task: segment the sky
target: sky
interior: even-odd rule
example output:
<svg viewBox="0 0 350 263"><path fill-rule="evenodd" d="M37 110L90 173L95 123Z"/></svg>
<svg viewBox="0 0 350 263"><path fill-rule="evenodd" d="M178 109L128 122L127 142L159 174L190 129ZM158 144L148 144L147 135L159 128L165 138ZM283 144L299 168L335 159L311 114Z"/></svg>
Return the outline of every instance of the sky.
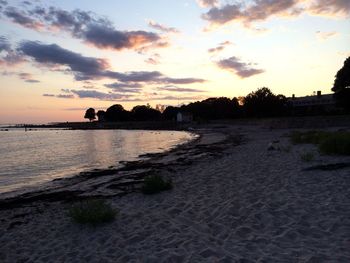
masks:
<svg viewBox="0 0 350 263"><path fill-rule="evenodd" d="M103 111L113 104L120 104L129 110L136 105L178 105L213 97L225 96L230 98L243 96L262 87L269 87L274 94L305 96L319 90L325 94L331 92L335 74L342 66L344 61L350 54L350 0L247 0L243 1L225 0L74 0L36 0L30 1L0 0L0 123L44 123L62 121L82 121L85 110L90 107Z"/></svg>

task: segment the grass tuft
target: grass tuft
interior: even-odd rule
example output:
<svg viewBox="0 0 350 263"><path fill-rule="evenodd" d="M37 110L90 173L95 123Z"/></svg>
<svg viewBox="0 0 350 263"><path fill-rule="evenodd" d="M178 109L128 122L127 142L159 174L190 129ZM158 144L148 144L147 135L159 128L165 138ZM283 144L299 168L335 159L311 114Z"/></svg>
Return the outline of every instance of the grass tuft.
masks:
<svg viewBox="0 0 350 263"><path fill-rule="evenodd" d="M293 144L303 144L307 143L314 144L318 145L320 152L326 154L350 155L350 132L341 132L339 131L335 132L315 131L301 132L295 131L289 136Z"/></svg>
<svg viewBox="0 0 350 263"><path fill-rule="evenodd" d="M149 176L145 178L143 187L142 188L142 192L145 194L153 194L158 193L162 191L169 190L173 188L173 185L171 180L164 180L161 176L157 175L152 175L154 176Z"/></svg>
<svg viewBox="0 0 350 263"><path fill-rule="evenodd" d="M92 200L85 200L77 203L71 206L69 210L69 215L76 223L83 224L87 224L96 225L104 223L113 221L117 213L111 206L111 205L107 203L103 200L97 199Z"/></svg>
<svg viewBox="0 0 350 263"><path fill-rule="evenodd" d="M329 154L331 154L350 155L350 133L348 132L338 132L331 134L323 140L322 140L319 146L319 148L322 153Z"/></svg>

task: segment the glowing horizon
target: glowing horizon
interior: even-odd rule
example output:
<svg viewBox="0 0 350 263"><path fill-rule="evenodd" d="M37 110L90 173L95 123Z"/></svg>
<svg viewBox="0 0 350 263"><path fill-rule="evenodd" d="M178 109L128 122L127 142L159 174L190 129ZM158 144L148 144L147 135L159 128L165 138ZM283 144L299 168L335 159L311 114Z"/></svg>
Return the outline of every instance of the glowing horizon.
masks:
<svg viewBox="0 0 350 263"><path fill-rule="evenodd" d="M350 20L350 1L298 0L293 1L249 0L236 4L229 4L225 1L214 0L156 1L149 2L132 0L125 3L109 0L100 1L97 5L95 1L8 1L0 0L0 50L1 84L0 123L42 123L62 121L82 121L85 109L92 107L97 110L105 109L114 104L121 104L128 110L134 106L148 103L155 108L155 104L176 105L213 97L225 96L230 98L243 96L261 87L268 87L276 94L304 96L319 90L324 94L331 93L334 76L350 53Z"/></svg>

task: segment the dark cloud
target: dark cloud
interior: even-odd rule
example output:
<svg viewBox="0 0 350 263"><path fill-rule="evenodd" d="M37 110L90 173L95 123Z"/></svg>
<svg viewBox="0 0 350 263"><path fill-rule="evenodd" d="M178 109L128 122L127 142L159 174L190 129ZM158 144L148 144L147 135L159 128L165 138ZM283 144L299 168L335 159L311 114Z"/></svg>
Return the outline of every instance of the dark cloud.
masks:
<svg viewBox="0 0 350 263"><path fill-rule="evenodd" d="M13 22L28 28L36 30L41 30L43 29L55 31L59 30L70 33L74 37L82 40L89 44L99 48L106 49L120 50L125 49L133 49L137 50L141 48L147 49L152 48L158 48L163 46L164 42L161 37L156 33L139 30L140 31L123 31L115 29L111 21L107 19L99 17L95 13L79 10L67 11L54 7L44 8L46 7L37 6L29 10L11 7L7 7L3 14Z"/></svg>
<svg viewBox="0 0 350 263"><path fill-rule="evenodd" d="M118 100L123 99L125 98L126 100L129 96L128 95L113 93L108 93L102 92L95 90L71 90L72 93L76 95L80 98L91 98L108 101Z"/></svg>
<svg viewBox="0 0 350 263"><path fill-rule="evenodd" d="M162 91L179 92L184 92L195 93L206 92L203 90L201 90L189 88L183 88L175 86L165 86L163 87L158 87L158 90Z"/></svg>
<svg viewBox="0 0 350 263"><path fill-rule="evenodd" d="M55 96L58 98L70 99L74 98L74 95L70 94L59 94Z"/></svg>
<svg viewBox="0 0 350 263"><path fill-rule="evenodd" d="M121 82L154 82L158 80L159 78L163 76L163 74L158 71L131 71L133 72L121 73L110 73L110 76L115 78L119 80Z"/></svg>
<svg viewBox="0 0 350 263"><path fill-rule="evenodd" d="M165 96L161 97L156 97L150 100L171 100L182 101L186 101L197 100L203 98L202 96Z"/></svg>
<svg viewBox="0 0 350 263"><path fill-rule="evenodd" d="M233 44L229 41L225 41L221 43L217 46L218 47L208 49L208 52L211 53L216 53L220 51L221 51L227 47L225 46L231 45Z"/></svg>
<svg viewBox="0 0 350 263"><path fill-rule="evenodd" d="M57 98L70 99L74 98L74 95L70 94L56 94L58 95L54 94L46 94L48 93L44 94L41 96L48 97L53 97Z"/></svg>
<svg viewBox="0 0 350 263"><path fill-rule="evenodd" d="M63 48L55 44L44 44L40 42L30 41L22 41L17 49L16 55L22 57L20 58L28 57L39 63L42 65L57 71L72 73L77 81L107 78L115 79L122 83L126 88L129 85L133 85L135 89L135 83L166 84L182 84L201 83L205 81L204 79L194 78L173 78L165 76L160 71L134 71L123 73L117 72L110 70L110 66L107 60L93 57L87 57L75 52Z"/></svg>
<svg viewBox="0 0 350 263"><path fill-rule="evenodd" d="M55 44L47 45L39 42L29 41L24 41L19 45L18 51L29 57L33 58L37 62L47 64L51 64L62 65L67 66L74 75L76 80L97 79L101 78L105 76L105 70L110 67L107 60L90 57L85 57L78 53L73 52L62 48Z"/></svg>
<svg viewBox="0 0 350 263"><path fill-rule="evenodd" d="M29 28L37 30L41 28L42 26L42 24L29 16L29 15L26 14L13 7L9 7L5 10L4 15L7 17L13 22L23 26Z"/></svg>
<svg viewBox="0 0 350 263"><path fill-rule="evenodd" d="M25 82L30 83L38 83L41 81L33 79L27 79L29 80L25 80Z"/></svg>
<svg viewBox="0 0 350 263"><path fill-rule="evenodd" d="M28 73L23 73L23 72L21 73L17 73L19 77L23 80L28 83L39 83L40 81L35 79L34 80L32 74Z"/></svg>
<svg viewBox="0 0 350 263"><path fill-rule="evenodd" d="M7 52L11 50L11 46L8 40L5 36L0 36L0 52L5 51Z"/></svg>
<svg viewBox="0 0 350 263"><path fill-rule="evenodd" d="M218 47L208 49L208 52L211 53L215 53L221 51L226 47L223 46L216 46Z"/></svg>
<svg viewBox="0 0 350 263"><path fill-rule="evenodd" d="M166 26L151 20L148 23L148 25L154 29L167 33L179 33L179 30L173 27L168 27Z"/></svg>
<svg viewBox="0 0 350 263"><path fill-rule="evenodd" d="M0 73L4 76L16 76L28 83L39 83L40 81L33 78L32 74L23 72L5 71L4 71Z"/></svg>
<svg viewBox="0 0 350 263"><path fill-rule="evenodd" d="M208 12L202 15L202 18L209 21L210 23L215 24L224 24L230 21L241 19L243 15L241 9L241 5L237 4L233 4L235 5L226 5L220 8L216 7L211 8Z"/></svg>
<svg viewBox="0 0 350 263"><path fill-rule="evenodd" d="M90 25L82 34L84 38L88 43L92 44L97 47L106 49L110 49L119 50L127 48L131 49L134 48L136 49L144 46L150 43L159 41L160 37L156 34L151 32L141 31L131 31L127 32L119 31L104 25Z"/></svg>
<svg viewBox="0 0 350 263"><path fill-rule="evenodd" d="M146 59L145 62L149 64L156 65L158 65L160 62L156 59L152 57L150 57Z"/></svg>
<svg viewBox="0 0 350 263"><path fill-rule="evenodd" d="M237 75L242 78L246 78L250 77L254 75L260 74L264 72L264 70L260 69L253 68L251 64L249 64L242 62L236 57L235 58L234 56L227 59L224 59L217 62L217 65L221 68L234 72Z"/></svg>
<svg viewBox="0 0 350 263"><path fill-rule="evenodd" d="M107 72L104 74L109 76L109 77L118 79L120 82L127 83L131 82L133 83L142 82L146 83L171 84L184 84L201 83L206 81L204 79L194 78L172 78L164 76L161 72L157 71L136 71L138 72L133 71L133 72L120 73L116 72Z"/></svg>
<svg viewBox="0 0 350 263"><path fill-rule="evenodd" d="M115 82L117 83L105 84L104 86L113 90L120 93L140 93L142 89L142 85L138 83L123 83Z"/></svg>
<svg viewBox="0 0 350 263"><path fill-rule="evenodd" d="M213 7L206 13L202 15L202 18L214 25L221 25L230 22L240 22L247 26L254 22L263 21L273 16L296 16L306 12L315 15L327 15L337 17L338 14L349 15L350 13L350 0L316 0L312 1L298 0L254 0L249 4L238 3L232 4L228 4L218 7L217 6Z"/></svg>
<svg viewBox="0 0 350 263"><path fill-rule="evenodd" d="M194 78L173 78L166 77L159 79L158 83L162 83L177 84L187 84L198 83L202 83L206 81L204 79Z"/></svg>
<svg viewBox="0 0 350 263"><path fill-rule="evenodd" d="M24 58L16 53L12 48L7 38L3 36L0 36L0 65L11 66L24 62Z"/></svg>

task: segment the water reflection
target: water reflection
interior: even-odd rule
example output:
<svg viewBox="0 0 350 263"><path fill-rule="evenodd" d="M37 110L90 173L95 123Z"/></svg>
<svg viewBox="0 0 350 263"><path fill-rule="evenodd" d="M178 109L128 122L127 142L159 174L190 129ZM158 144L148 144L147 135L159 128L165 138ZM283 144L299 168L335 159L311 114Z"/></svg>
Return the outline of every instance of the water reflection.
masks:
<svg viewBox="0 0 350 263"><path fill-rule="evenodd" d="M7 132L0 132L0 138L1 142L0 147L0 193L35 184L49 181L56 178L75 175L83 170L89 170L97 168L106 168L117 165L118 161L135 160L140 154L160 152L170 148L177 144L188 140L192 138L191 134L185 132L163 131L158 132L148 131L106 130L88 130L82 131L60 130L41 130L24 132L23 130L14 130Z"/></svg>

